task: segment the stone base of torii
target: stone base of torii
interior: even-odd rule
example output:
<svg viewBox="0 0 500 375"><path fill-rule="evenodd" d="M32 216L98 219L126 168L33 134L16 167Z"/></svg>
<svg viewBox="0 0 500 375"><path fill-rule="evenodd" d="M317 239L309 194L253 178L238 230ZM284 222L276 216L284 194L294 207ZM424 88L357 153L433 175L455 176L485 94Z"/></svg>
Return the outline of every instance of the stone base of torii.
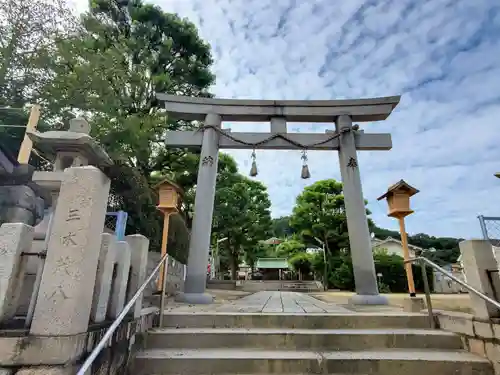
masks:
<svg viewBox="0 0 500 375"><path fill-rule="evenodd" d="M201 148L200 160L195 201L195 207L184 292L177 297L178 301L195 304L212 303L213 297L206 293L206 266L208 262L219 150L224 148L241 149L338 150L339 157L356 291L350 302L354 304L387 304L387 299L379 294L371 246L371 242L360 176L357 150L390 150L392 146L390 134L366 134L353 126L353 122L385 120L400 101L400 96L370 99L348 100L302 101L240 100L184 97L157 93L158 100L163 103L170 116L183 120L205 122L198 131L180 131L166 132L166 146L174 148ZM322 134L286 133L286 122L335 122L335 131ZM271 133L238 133L220 129L222 121L250 121L271 123Z"/></svg>

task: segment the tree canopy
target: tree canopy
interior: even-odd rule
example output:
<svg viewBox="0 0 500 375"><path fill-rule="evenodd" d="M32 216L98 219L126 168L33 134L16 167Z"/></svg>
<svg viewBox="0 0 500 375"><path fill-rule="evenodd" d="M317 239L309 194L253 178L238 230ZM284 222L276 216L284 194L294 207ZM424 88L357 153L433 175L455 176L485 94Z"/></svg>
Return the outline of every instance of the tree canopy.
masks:
<svg viewBox="0 0 500 375"><path fill-rule="evenodd" d="M169 119L155 97L157 92L195 96L210 96L208 89L215 79L210 70L212 59L209 45L200 38L195 27L191 22L176 15L162 11L160 7L137 0L124 1L108 0L91 1L90 10L82 15L78 29L69 35L55 38L53 57L47 61L52 77L43 85L39 99L52 118L62 121L81 113L88 119L92 127L92 135L98 140L116 164L106 171L112 179L112 197L109 209L127 211L129 215L128 228L152 238L152 247L158 249L161 236L162 218L155 208L157 197L151 186L163 177L175 178L186 173L190 176L184 188L189 192L194 185L197 168L197 155L190 154L183 150L175 150L164 147L165 131L189 128L194 124Z"/></svg>
<svg viewBox="0 0 500 375"><path fill-rule="evenodd" d="M233 280L235 277L242 255L253 265L262 249L259 245L259 240L264 240L269 236L271 223L270 210L271 205L266 188L262 183L252 180L238 173L219 173L215 199L213 226L213 235L214 243L217 239L228 238L219 245L223 256L227 257Z"/></svg>
<svg viewBox="0 0 500 375"><path fill-rule="evenodd" d="M282 238L290 236L294 233L294 231L290 226L289 221L290 223L290 216L283 216L281 217L272 219L272 234L273 236L278 238Z"/></svg>
<svg viewBox="0 0 500 375"><path fill-rule="evenodd" d="M343 249L349 249L349 244L344 199L342 192L342 184L333 179L318 181L305 188L301 194L297 197L295 206L290 219L290 225L302 238L304 243L309 244L321 245L321 240L325 245L328 252L337 252Z"/></svg>

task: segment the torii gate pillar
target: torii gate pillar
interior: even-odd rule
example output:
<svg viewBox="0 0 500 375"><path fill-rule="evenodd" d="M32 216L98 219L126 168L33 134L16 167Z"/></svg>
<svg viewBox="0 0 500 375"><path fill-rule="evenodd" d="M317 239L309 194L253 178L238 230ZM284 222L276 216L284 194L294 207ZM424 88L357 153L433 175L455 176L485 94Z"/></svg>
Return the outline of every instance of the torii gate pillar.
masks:
<svg viewBox="0 0 500 375"><path fill-rule="evenodd" d="M218 133L214 129L208 128L203 132L203 137L197 179L192 230L189 247L189 252L186 279L184 285L184 292L180 293L176 296L176 301L194 304L207 304L213 302L213 296L206 293L207 267L209 256L212 222L218 165L219 139ZM221 118L219 114L206 114L205 125L221 127Z"/></svg>
<svg viewBox="0 0 500 375"><path fill-rule="evenodd" d="M371 245L371 239L369 230L365 204L363 194L355 142L355 138L353 132L344 132L340 138L340 145L338 154L342 180L350 246L350 251L352 260L356 291L356 295L351 298L350 302L354 304L366 304L375 305L388 304L387 298L379 294ZM346 115L340 115L336 121L336 131L341 132L346 128L352 129L352 120L350 116Z"/></svg>

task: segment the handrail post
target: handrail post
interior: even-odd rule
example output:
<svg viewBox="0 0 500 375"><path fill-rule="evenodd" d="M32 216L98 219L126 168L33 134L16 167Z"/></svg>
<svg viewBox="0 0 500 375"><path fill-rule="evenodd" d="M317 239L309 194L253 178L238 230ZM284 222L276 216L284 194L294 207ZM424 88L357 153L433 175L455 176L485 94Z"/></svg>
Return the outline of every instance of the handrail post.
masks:
<svg viewBox="0 0 500 375"><path fill-rule="evenodd" d="M159 325L159 329L163 328L163 319L165 304L166 286L167 282L168 262L168 254L166 260L163 265L162 280L162 289L160 299L160 306Z"/></svg>
<svg viewBox="0 0 500 375"><path fill-rule="evenodd" d="M142 294L155 275L159 270L161 266L167 259L168 255L165 254L155 268L140 287L138 289L132 298L128 302L120 313L112 323L103 336L99 342L92 351L80 368L77 373L77 375L85 375L87 371L102 350L107 344L118 327L127 314L135 304L140 295Z"/></svg>
<svg viewBox="0 0 500 375"><path fill-rule="evenodd" d="M430 291L430 289L427 276L426 263L421 258L419 261L421 268L422 275L424 286L425 295L428 314L429 322L431 328L434 329L436 328L436 324L433 313L432 306Z"/></svg>
<svg viewBox="0 0 500 375"><path fill-rule="evenodd" d="M435 263L424 257L420 256L418 257L406 260L405 263L422 262L422 264L428 264L434 269L463 287L471 293L499 309L500 311L500 302L493 299L489 297L485 294L474 287L456 277ZM422 274L423 276L425 271L424 285L428 306L428 310L430 315L434 319L432 313L432 306L430 302L430 290L427 277L426 271L423 267ZM435 320L433 320L433 326L436 326Z"/></svg>

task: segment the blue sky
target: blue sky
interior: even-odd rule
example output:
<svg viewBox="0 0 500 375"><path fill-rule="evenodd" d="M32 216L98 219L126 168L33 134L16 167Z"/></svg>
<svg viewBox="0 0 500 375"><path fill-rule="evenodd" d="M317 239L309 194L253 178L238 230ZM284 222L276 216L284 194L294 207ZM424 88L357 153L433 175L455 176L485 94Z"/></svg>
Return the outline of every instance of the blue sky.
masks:
<svg viewBox="0 0 500 375"><path fill-rule="evenodd" d="M500 3L496 0L322 0L155 0L163 9L188 18L199 28L200 35L211 44L215 61L213 69L217 79L213 91L217 97L259 99L336 99L402 95L401 103L387 121L360 124L366 132L391 132L394 149L384 152L359 152L364 194L377 226L396 229L398 224L386 216L386 203L375 201L391 184L403 178L421 191L413 199L414 214L407 219L407 230L411 233L423 232L437 236L478 237L481 233L476 215L500 216L500 180L492 176L500 170ZM309 180L300 180L300 151L258 151L259 180L267 186L273 204L272 211L275 217L290 213L296 198L303 188L317 180L331 178L340 179L337 153L324 151L309 153L309 165L312 176ZM334 128L334 124L288 124L288 131L319 132ZM269 124L234 123L224 125L234 131L269 131ZM248 173L251 151L231 151L243 173ZM86 0L75 0L81 10Z"/></svg>

